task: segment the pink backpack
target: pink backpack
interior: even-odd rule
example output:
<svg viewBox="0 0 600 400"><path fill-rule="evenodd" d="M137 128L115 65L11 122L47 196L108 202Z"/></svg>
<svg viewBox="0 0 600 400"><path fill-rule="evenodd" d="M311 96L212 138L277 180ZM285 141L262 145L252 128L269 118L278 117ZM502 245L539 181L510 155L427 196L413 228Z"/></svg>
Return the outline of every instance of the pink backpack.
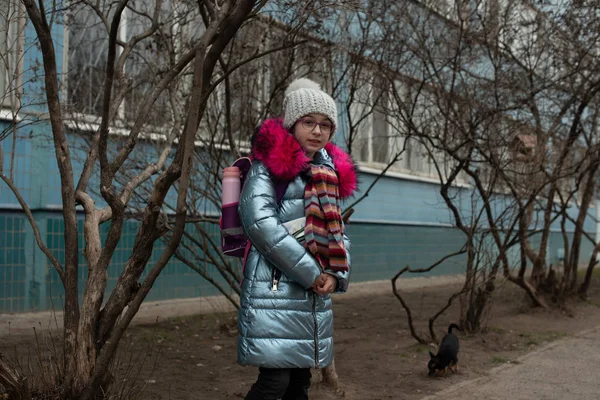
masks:
<svg viewBox="0 0 600 400"><path fill-rule="evenodd" d="M244 257L244 263L251 244L243 229L238 211L239 197L237 201L221 206L222 215L220 221L221 245L222 252L226 255L237 257ZM244 157L237 160L231 165L240 169L240 194L243 189L244 183L252 164L252 158ZM275 184L277 204L280 204L289 182L285 181L276 181Z"/></svg>

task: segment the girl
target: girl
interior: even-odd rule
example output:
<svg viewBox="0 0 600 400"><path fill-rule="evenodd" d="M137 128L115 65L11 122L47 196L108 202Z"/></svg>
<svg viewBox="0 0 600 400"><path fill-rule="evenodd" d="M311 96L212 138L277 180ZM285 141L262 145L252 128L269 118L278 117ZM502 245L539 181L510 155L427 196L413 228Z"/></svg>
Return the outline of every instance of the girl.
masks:
<svg viewBox="0 0 600 400"><path fill-rule="evenodd" d="M243 188L239 208L243 227L252 244L245 264L239 318L238 360L240 364L259 366L259 376L247 395L246 400L307 400L311 377L310 368L323 368L333 361L333 316L330 293L347 291L350 268L349 242L343 231L339 200L352 195L357 186L354 164L349 156L329 141L336 131L337 113L335 101L310 79L298 79L286 89L284 104L284 118L267 120L260 127L253 140L252 151L254 161ZM300 219L305 236L300 240L290 234L283 223ZM287 182L287 188L278 204L276 187L281 187L281 181Z"/></svg>

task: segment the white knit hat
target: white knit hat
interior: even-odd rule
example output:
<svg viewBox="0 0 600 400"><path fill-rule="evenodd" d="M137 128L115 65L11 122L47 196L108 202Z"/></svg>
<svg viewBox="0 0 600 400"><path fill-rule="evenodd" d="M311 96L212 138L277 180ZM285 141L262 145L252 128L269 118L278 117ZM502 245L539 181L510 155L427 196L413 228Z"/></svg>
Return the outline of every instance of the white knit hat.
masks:
<svg viewBox="0 0 600 400"><path fill-rule="evenodd" d="M332 132L332 136L335 131L337 124L337 109L336 104L332 97L322 91L319 84L307 78L300 78L292 82L285 91L285 96L283 105L284 113L284 127L288 129L294 125L298 119L312 113L317 113L325 115L330 119L334 126Z"/></svg>

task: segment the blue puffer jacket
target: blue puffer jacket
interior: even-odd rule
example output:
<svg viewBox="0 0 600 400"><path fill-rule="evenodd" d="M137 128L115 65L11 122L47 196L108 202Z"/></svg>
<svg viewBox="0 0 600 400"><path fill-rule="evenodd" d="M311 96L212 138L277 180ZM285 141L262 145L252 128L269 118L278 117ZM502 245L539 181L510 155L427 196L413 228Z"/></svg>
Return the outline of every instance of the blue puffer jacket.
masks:
<svg viewBox="0 0 600 400"><path fill-rule="evenodd" d="M312 255L287 232L282 223L304 216L304 191L306 183L303 173L309 162L295 138L284 129L279 120L268 120L261 126L253 147L255 159L243 188L239 209L243 227L253 245L249 253L244 272L239 319L238 362L243 365L251 365L270 368L294 368L325 367L333 361L333 320L331 295L320 296L311 291L311 286L322 271ZM353 162L348 155L329 143L324 150L316 154L312 162L329 165L337 171L340 183L340 195L346 197L352 194L356 188L356 175ZM337 292L346 292L348 285L349 272L324 271L338 277ZM277 179L285 179L289 184L280 204L276 202L275 183ZM273 266L283 273L276 292L272 288L273 277L276 271ZM347 254L351 245L345 236Z"/></svg>

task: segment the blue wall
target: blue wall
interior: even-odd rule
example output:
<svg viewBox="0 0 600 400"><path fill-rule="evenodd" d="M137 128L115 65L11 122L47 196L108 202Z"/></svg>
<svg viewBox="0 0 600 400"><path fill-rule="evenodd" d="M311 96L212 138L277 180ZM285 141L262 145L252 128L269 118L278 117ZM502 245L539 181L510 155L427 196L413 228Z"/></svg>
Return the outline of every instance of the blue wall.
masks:
<svg viewBox="0 0 600 400"><path fill-rule="evenodd" d="M347 232L352 241L353 268L352 281L356 282L390 278L401 268L409 264L412 268L425 268L444 256L459 249L464 244L464 234L449 226L449 214L439 201L435 184L391 178L384 178L373 190L371 195L358 206L347 228ZM36 246L31 228L23 213L15 207L15 200L8 195L6 186L0 186L0 192L9 200L0 214L0 312L19 312L62 307L62 289L56 273L44 255ZM148 300L204 296L218 294L215 288L178 260L172 258L150 293ZM60 211L51 211L52 203L48 203L45 208L34 211L34 217L47 244L59 260L63 260L64 228ZM130 254L139 223L135 221L128 221L123 230L123 235L109 268L107 290L112 289ZM462 255L449 260L428 274L436 275L464 272L466 258ZM555 263L558 250L563 246L560 232L553 232L551 236L549 262ZM84 258L80 255L80 291L84 286L87 273ZM593 246L584 240L581 253L584 263L591 252ZM158 242L148 269L159 255L164 243ZM361 173L362 189L366 189L370 176ZM216 225L206 227L216 239L218 233ZM84 246L82 224L80 220L80 249ZM514 251L511 258L516 262L518 254ZM540 237L534 237L532 241L536 246ZM103 235L108 230L108 225L102 227ZM214 267L208 266L208 270L214 272Z"/></svg>
<svg viewBox="0 0 600 400"><path fill-rule="evenodd" d="M391 177L383 177L373 188L366 199L355 207L356 212L352 218L361 221L382 221L403 224L447 225L453 224L452 215L439 192L439 184L433 182L429 179L407 179ZM450 188L451 195L460 211L464 224L468 225L473 213L482 209L482 201L470 188L464 185L460 187ZM511 204L510 196L498 195L494 196L491 202L493 214L495 218ZM588 217L585 222L585 230L592 233L596 231L595 220L595 209L593 206L588 212ZM363 193L378 176L374 174L361 173L359 179L361 183L361 189ZM567 212L572 218L576 218L579 209L574 205ZM560 221L555 221L552 225L552 230L557 232L560 228ZM536 229L535 221L541 221L541 213L538 213L530 229ZM575 229L573 223L567 222L567 230L571 232ZM484 217L479 224L484 227L488 225ZM346 205L353 203L349 200Z"/></svg>
<svg viewBox="0 0 600 400"><path fill-rule="evenodd" d="M464 236L450 225L450 214L439 194L438 184L416 180L384 177L377 184L366 199L357 206L348 228L348 234L352 240L353 268L352 278L354 282L391 278L401 267L425 268L447 254L457 250L464 244ZM16 200L5 185L0 184L0 312L19 312L62 307L62 289L57 275L43 253L36 246L32 230ZM49 140L49 125L37 123L34 136L26 129L20 130L17 135L15 169L16 182L25 199L32 206L35 220L47 244L59 260L63 259L63 223L59 208L61 203L59 178L53 149ZM172 259L148 296L149 300L202 296L218 294L215 288L178 260ZM138 221L128 221L124 228L122 237L108 271L108 291L113 287L128 258L137 231ZM429 274L434 275L465 272L465 256L459 256L445 262ZM69 141L73 146L73 161L76 177L81 170L84 153L80 136L69 135ZM454 188L456 197L466 221L470 215L471 188ZM556 225L551 237L548 262L555 263L563 241ZM8 161L14 135L1 142L5 157L4 172L10 171ZM362 194L375 178L373 174L361 173L359 177ZM84 258L80 256L80 287L83 292L87 272ZM584 263L592 250L591 244L584 240L581 252ZM592 217L586 221L586 230L592 234L596 229ZM495 212L502 210L507 199L498 196ZM157 242L152 261L156 259L164 244ZM82 224L80 220L80 248L83 249ZM514 262L519 259L515 248L511 255ZM91 180L90 186L98 185L97 175ZM213 236L218 234L215 226L209 226ZM531 241L536 245L540 238L535 238ZM107 225L102 227L103 234L108 229ZM100 206L103 201L96 197Z"/></svg>

